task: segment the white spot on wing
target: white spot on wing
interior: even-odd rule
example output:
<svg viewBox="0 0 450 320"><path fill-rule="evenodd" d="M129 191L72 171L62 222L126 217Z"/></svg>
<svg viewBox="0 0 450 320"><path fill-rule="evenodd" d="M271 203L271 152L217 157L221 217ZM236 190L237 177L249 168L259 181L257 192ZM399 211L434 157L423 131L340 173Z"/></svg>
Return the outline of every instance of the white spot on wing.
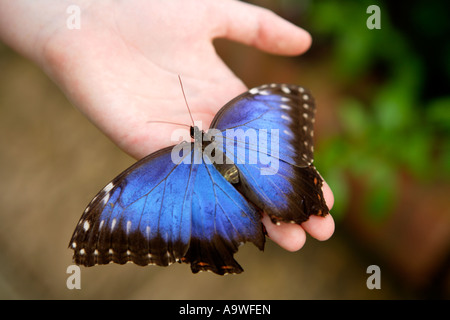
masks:
<svg viewBox="0 0 450 320"><path fill-rule="evenodd" d="M127 222L126 231L127 235L128 235L131 229L132 222L129 220Z"/></svg>
<svg viewBox="0 0 450 320"><path fill-rule="evenodd" d="M282 86L281 89L284 93L289 94L291 93L291 90L286 86Z"/></svg>
<svg viewBox="0 0 450 320"><path fill-rule="evenodd" d="M103 191L106 193L110 192L114 186L112 182L111 182L106 186L104 187Z"/></svg>
<svg viewBox="0 0 450 320"><path fill-rule="evenodd" d="M259 89L257 88L253 88L248 91L250 94L255 94L259 93Z"/></svg>
<svg viewBox="0 0 450 320"><path fill-rule="evenodd" d="M90 227L90 225L88 221L86 220L83 225L83 229L86 231L88 231Z"/></svg>
<svg viewBox="0 0 450 320"><path fill-rule="evenodd" d="M101 201L101 205L107 205L105 204L109 201L110 195L108 192L102 199Z"/></svg>

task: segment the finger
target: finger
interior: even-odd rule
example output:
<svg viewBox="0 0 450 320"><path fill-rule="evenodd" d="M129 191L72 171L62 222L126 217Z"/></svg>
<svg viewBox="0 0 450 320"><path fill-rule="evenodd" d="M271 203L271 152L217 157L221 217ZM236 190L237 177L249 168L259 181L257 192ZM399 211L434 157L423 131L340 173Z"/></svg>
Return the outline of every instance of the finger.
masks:
<svg viewBox="0 0 450 320"><path fill-rule="evenodd" d="M306 235L304 229L300 225L281 222L280 225L273 224L268 215L264 214L262 220L265 227L268 235L273 241L286 250L291 251L296 251L302 248L305 243L306 239Z"/></svg>
<svg viewBox="0 0 450 320"><path fill-rule="evenodd" d="M331 210L334 204L334 197L331 189L328 184L324 181L323 180L323 184L322 189L325 200L326 203L329 209L330 210Z"/></svg>
<svg viewBox="0 0 450 320"><path fill-rule="evenodd" d="M334 220L330 213L324 217L314 216L310 216L308 220L302 223L301 225L305 231L318 240L323 241L329 239L333 235L335 227ZM334 197L332 191L327 183L323 180L323 186L322 188L324 197L327 205L330 210L333 206L334 202Z"/></svg>
<svg viewBox="0 0 450 320"><path fill-rule="evenodd" d="M323 241L329 239L333 235L335 227L334 220L331 214L327 214L327 215L323 217L310 215L309 219L301 224L302 228L312 236L318 240Z"/></svg>
<svg viewBox="0 0 450 320"><path fill-rule="evenodd" d="M323 217L311 215L308 220L300 225L281 222L279 226L271 222L270 218L264 213L262 220L268 235L272 240L286 250L291 251L296 251L302 248L306 240L306 235L305 231L318 240L324 241L330 238L334 232L335 227L334 220L330 214ZM331 209L333 205L334 201L333 193L327 183L324 180L323 185L323 193L328 207Z"/></svg>
<svg viewBox="0 0 450 320"><path fill-rule="evenodd" d="M257 6L236 1L216 1L216 9L219 10L217 24L217 28L213 37L222 37L249 45L270 53L284 55L298 55L303 53L310 47L312 39L309 33L303 29L283 19L275 14L271 11Z"/></svg>

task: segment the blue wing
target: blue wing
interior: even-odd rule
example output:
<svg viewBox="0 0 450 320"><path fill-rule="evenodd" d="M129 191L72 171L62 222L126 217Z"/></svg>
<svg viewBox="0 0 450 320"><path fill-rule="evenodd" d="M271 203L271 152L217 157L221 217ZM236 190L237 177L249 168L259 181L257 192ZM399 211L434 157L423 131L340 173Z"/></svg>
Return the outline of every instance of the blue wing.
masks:
<svg viewBox="0 0 450 320"><path fill-rule="evenodd" d="M322 191L322 184L323 180L313 165L313 128L315 112L315 106L313 97L307 89L295 85L273 84L254 88L232 100L221 109L212 122L211 127L220 130L223 137L222 150L239 170L239 183L234 185L246 198L270 216L273 222L284 221L288 222L301 223L308 219L311 214L323 216L329 212L325 202Z"/></svg>
<svg viewBox="0 0 450 320"><path fill-rule="evenodd" d="M113 262L121 264L131 261L139 265L153 264L166 266L174 262L183 262L191 264L192 271L209 270L219 274L238 273L243 270L232 257L239 245L249 240L262 250L264 244L264 237L259 214L207 160L195 165L195 157L201 156L201 149L190 143L184 143L188 147L179 161L172 161L171 154L173 147L163 149L148 156L135 164L118 176L101 191L96 196L87 207L81 218L71 239L70 246L74 251L74 263L89 266Z"/></svg>

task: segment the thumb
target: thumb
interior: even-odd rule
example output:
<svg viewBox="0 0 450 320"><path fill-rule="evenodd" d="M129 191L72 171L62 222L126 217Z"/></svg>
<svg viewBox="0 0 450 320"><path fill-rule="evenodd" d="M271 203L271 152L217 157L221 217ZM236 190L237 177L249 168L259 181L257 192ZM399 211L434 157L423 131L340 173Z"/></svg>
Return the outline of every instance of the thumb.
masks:
<svg viewBox="0 0 450 320"><path fill-rule="evenodd" d="M215 1L214 9L219 11L213 15L218 18L216 21L217 26L214 30L213 38L225 38L253 46L269 53L283 55L298 55L303 53L310 48L312 39L308 32L276 15L270 10L253 5L234 0L229 1Z"/></svg>

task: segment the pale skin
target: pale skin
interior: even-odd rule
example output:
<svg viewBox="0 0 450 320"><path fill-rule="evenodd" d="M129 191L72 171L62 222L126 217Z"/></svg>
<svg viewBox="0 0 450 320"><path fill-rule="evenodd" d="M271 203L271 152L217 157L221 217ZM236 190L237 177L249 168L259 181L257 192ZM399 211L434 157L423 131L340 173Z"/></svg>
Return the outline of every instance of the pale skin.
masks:
<svg viewBox="0 0 450 320"><path fill-rule="evenodd" d="M180 74L193 119L202 122L207 129L216 112L227 102L247 89L216 54L212 41L216 38L224 38L246 44L273 54L292 56L303 54L311 46L311 36L304 30L282 19L266 9L233 0L149 0L105 1L83 0L59 1L0 0L0 39L5 43L40 66L61 89L75 106L115 143L134 158L139 159L163 147L174 144L170 139L175 125L150 122L158 120L192 124L178 81ZM284 223L275 226L265 214L262 220L271 239L286 250L295 251L302 248L306 240L306 233L319 240L329 239L334 231L334 221L331 215L323 217L311 216L309 220L300 225ZM71 4L80 7L80 29L70 30L66 23L70 14L65 11ZM334 200L331 190L325 182L323 189L325 199L330 210Z"/></svg>

